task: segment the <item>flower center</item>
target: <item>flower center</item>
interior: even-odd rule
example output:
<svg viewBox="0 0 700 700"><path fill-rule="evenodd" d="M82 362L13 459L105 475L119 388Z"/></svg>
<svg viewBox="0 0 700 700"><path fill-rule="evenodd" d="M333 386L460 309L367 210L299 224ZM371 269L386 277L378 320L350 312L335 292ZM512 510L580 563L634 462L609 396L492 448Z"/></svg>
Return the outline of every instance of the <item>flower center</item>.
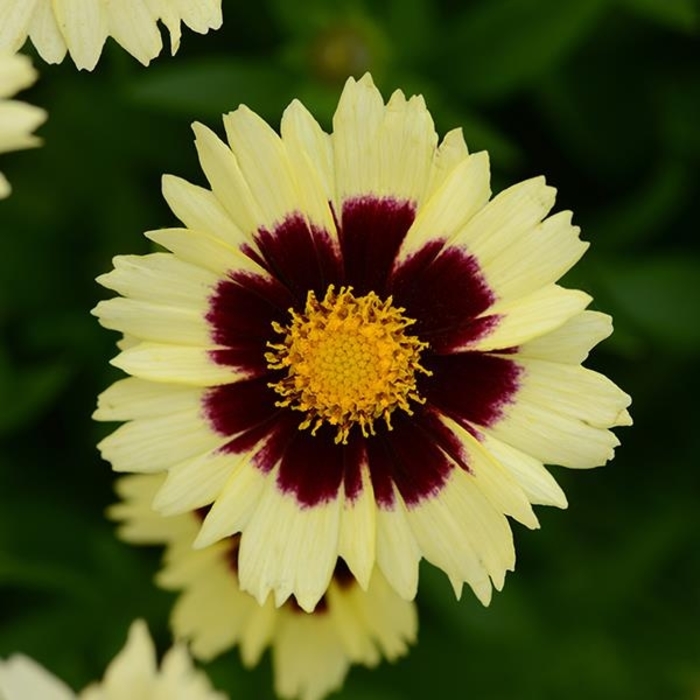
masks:
<svg viewBox="0 0 700 700"><path fill-rule="evenodd" d="M332 284L322 301L318 301L313 292L309 292L303 314L290 311L292 319L288 327L273 322L273 329L284 336L282 343L268 343L271 351L265 354L269 367L276 370L287 369L287 376L269 385L283 398L275 404L306 412L307 416L299 428L310 428L313 435L324 422L337 427L336 443L346 443L351 426L358 424L365 438L374 433L374 421L382 417L391 430L390 416L394 409L400 408L410 414L409 400L424 401L416 392L416 373L431 374L419 364L420 353L428 344L404 332L415 321L403 316L404 309L393 307L391 297L383 301L373 292L361 297L354 297L351 288L342 287L337 294Z"/></svg>

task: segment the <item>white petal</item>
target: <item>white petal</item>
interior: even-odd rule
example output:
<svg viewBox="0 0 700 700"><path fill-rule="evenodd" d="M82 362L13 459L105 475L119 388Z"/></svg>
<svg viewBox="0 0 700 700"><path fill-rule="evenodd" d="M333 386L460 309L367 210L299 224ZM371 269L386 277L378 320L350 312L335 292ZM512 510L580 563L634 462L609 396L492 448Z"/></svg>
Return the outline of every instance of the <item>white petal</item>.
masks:
<svg viewBox="0 0 700 700"><path fill-rule="evenodd" d="M99 317L100 324L106 328L120 331L141 340L182 345L205 346L211 343L211 328L205 319L208 309L203 303L200 309L174 307L140 300L117 297L100 303L92 312Z"/></svg>
<svg viewBox="0 0 700 700"><path fill-rule="evenodd" d="M57 23L76 66L80 69L93 70L101 54L103 46L108 35L108 20L104 2L85 3L84 0L52 0Z"/></svg>
<svg viewBox="0 0 700 700"><path fill-rule="evenodd" d="M221 442L221 437L212 431L198 412L186 410L181 412L131 421L121 426L110 435L100 442L98 446L104 459L110 462L116 471L149 473L163 470L175 465L184 459L196 456L217 448Z"/></svg>
<svg viewBox="0 0 700 700"><path fill-rule="evenodd" d="M201 166L218 201L238 229L250 237L262 226L273 228L275 221L265 217L268 213L260 208L243 174L236 158L228 146L221 141L211 130L199 123L194 123L193 128L196 137L195 142Z"/></svg>
<svg viewBox="0 0 700 700"><path fill-rule="evenodd" d="M566 508L568 504L565 494L548 471L544 467L542 463L533 457L498 440L485 429L480 436L480 440L485 448L508 470L527 496L531 503L555 506L561 508Z"/></svg>
<svg viewBox="0 0 700 700"><path fill-rule="evenodd" d="M0 660L0 697L4 700L76 700L77 696L61 681L33 660L21 654L15 654L5 661Z"/></svg>
<svg viewBox="0 0 700 700"><path fill-rule="evenodd" d="M439 189L444 181L458 165L468 157L469 153L461 128L456 128L446 133L441 143L435 152L425 196L427 201Z"/></svg>
<svg viewBox="0 0 700 700"><path fill-rule="evenodd" d="M518 357L538 359L570 364L579 364L585 360L593 347L612 333L612 318L605 314L595 311L586 310L576 315L554 331L524 343L518 350Z"/></svg>
<svg viewBox="0 0 700 700"><path fill-rule="evenodd" d="M577 262L587 249L589 244L578 239L580 228L571 225L571 212L560 212L529 229L520 235L514 235L512 242L493 258L485 271L487 281L498 297L504 299L513 299L523 296L555 282Z"/></svg>
<svg viewBox="0 0 700 700"><path fill-rule="evenodd" d="M362 589L366 589L375 564L377 531L376 518L376 504L369 474L368 467L363 464L362 471L362 487L360 492L354 500L344 499L340 520L338 552L354 575Z"/></svg>
<svg viewBox="0 0 700 700"><path fill-rule="evenodd" d="M176 255L178 259L212 272L221 277L232 271L256 274L267 274L261 267L250 258L220 239L207 233L189 229L163 229L146 232L145 236L163 246Z"/></svg>
<svg viewBox="0 0 700 700"><path fill-rule="evenodd" d="M178 177L166 174L162 179L162 190L164 198L178 219L189 229L193 231L200 231L223 241L232 247L237 249L251 241L236 224L214 193L209 190L192 184ZM203 132L203 139L208 142L210 137L208 132ZM220 145L213 148L226 148L220 141ZM226 186L225 181L222 186L224 194Z"/></svg>
<svg viewBox="0 0 700 700"><path fill-rule="evenodd" d="M252 464L250 457L233 463L232 471L221 493L214 503L206 517L194 545L198 548L206 547L223 538L242 531L248 524L257 507L269 476L263 473ZM260 600L265 600L263 595ZM252 448L249 454L253 453Z"/></svg>
<svg viewBox="0 0 700 700"><path fill-rule="evenodd" d="M165 516L196 509L212 503L221 493L228 479L240 462L248 459L247 455L228 454L217 449L178 462L169 469L166 481L153 503L153 507Z"/></svg>
<svg viewBox="0 0 700 700"><path fill-rule="evenodd" d="M151 382L132 377L129 377L116 382L98 397L98 407L92 418L97 420L110 421L124 421L139 418L156 417L187 410L196 411L202 406L203 390L182 386Z"/></svg>
<svg viewBox="0 0 700 700"><path fill-rule="evenodd" d="M523 297L510 301L496 302L481 316L488 317L499 317L491 330L482 337L468 343L465 349L478 350L482 352L514 347L557 329L585 309L592 299L589 295L581 291L562 288L557 285L549 285Z"/></svg>
<svg viewBox="0 0 700 700"><path fill-rule="evenodd" d="M218 365L209 354L217 348L208 349L147 342L143 342L138 345L124 350L112 360L111 364L136 377L157 382L169 382L200 387L215 386L234 382L247 376L245 372L233 368L227 365Z"/></svg>
<svg viewBox="0 0 700 700"><path fill-rule="evenodd" d="M418 583L418 566L421 556L421 549L415 538L410 525L406 507L397 490L394 486L394 505L392 510L378 508L376 518L377 526L377 564L389 583L401 597L407 600L412 600L416 595Z"/></svg>
<svg viewBox="0 0 700 700"><path fill-rule="evenodd" d="M338 498L312 507L302 507L293 496L281 493L276 482L276 470L269 475L256 509L242 535L239 557L239 578L241 587L249 592L262 604L270 591L274 592L276 605L281 605L293 594L301 608L308 612L312 611L327 588L337 560L340 506Z"/></svg>
<svg viewBox="0 0 700 700"><path fill-rule="evenodd" d="M183 261L168 253L155 253L142 256L128 255L118 256L113 259L114 269L96 279L100 284L124 296L164 305L201 310L206 307L208 299L220 281L219 277L210 271Z"/></svg>
<svg viewBox="0 0 700 700"><path fill-rule="evenodd" d="M422 247L427 242L437 239L447 240L479 211L483 208L490 196L489 158L485 151L464 158L445 178L441 185L418 211L417 217L407 234L399 253L398 260L402 262Z"/></svg>
<svg viewBox="0 0 700 700"><path fill-rule="evenodd" d="M155 19L144 3L140 1L128 2L109 2L105 4L110 35L125 49L140 62L145 66L162 51L162 40Z"/></svg>

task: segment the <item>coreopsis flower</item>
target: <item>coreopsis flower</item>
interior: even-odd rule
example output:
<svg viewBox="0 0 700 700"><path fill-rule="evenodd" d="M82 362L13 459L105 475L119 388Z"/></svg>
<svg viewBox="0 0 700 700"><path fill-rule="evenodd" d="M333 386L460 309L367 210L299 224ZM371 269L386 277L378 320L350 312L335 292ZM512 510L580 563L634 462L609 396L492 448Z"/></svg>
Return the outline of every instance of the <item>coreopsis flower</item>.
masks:
<svg viewBox="0 0 700 700"><path fill-rule="evenodd" d="M98 61L107 38L111 37L145 66L162 51L163 44L158 24L161 20L169 31L172 55L178 50L181 37L181 22L198 33L207 33L209 29L218 29L222 23L221 0L118 0L0 0L0 49L16 51L30 38L40 56L49 63L61 63L68 52L78 68L92 70Z"/></svg>
<svg viewBox="0 0 700 700"><path fill-rule="evenodd" d="M416 595L420 557L445 570L458 596L465 581L485 605L515 562L509 516L531 528L538 527L531 503L566 506L565 496L542 464L586 468L606 463L618 442L610 427L629 424L629 397L605 377L580 365L592 347L611 332L610 317L587 309L591 296L555 284L586 250L568 211L549 216L556 192L540 177L514 185L490 200L488 154L469 154L460 131L450 131L439 145L424 99L395 92L386 106L369 76L346 83L328 135L297 100L283 112L280 137L245 105L223 117L227 144L201 124L195 124L196 146L210 190L166 175L162 192L183 226L146 234L171 252L114 258L114 270L98 281L123 296L100 303L94 311L104 326L128 335L129 343L112 363L131 375L101 395L97 419L128 421L99 445L104 457L120 472L168 472L153 505L162 514L182 513L211 505L194 544L202 548L239 532L238 577L262 605L272 590L279 606L292 595L303 609L310 612L329 588L339 555L365 590L376 567L404 599Z"/></svg>
<svg viewBox="0 0 700 700"><path fill-rule="evenodd" d="M292 598L277 609L270 595L261 607L250 594L241 591L237 576L240 535L227 537L205 549L192 549L203 513L191 512L173 516L161 516L150 506L165 477L159 473L121 477L115 486L123 501L110 508L110 516L121 522L120 535L124 540L139 544L165 544L164 565L156 578L162 587L182 592L173 607L172 624L175 637L188 641L195 656L206 661L237 644L246 667L257 664L266 648L271 647L275 690L280 697L318 700L341 686L351 664L377 665L383 656L392 661L406 653L410 642L415 640L417 625L416 605L400 598L389 586L379 570L374 572L365 593L340 559L337 564L327 591L312 613L303 612Z"/></svg>
<svg viewBox="0 0 700 700"><path fill-rule="evenodd" d="M68 686L30 658L20 654L15 655L4 661L0 660L0 697L4 700L131 700L135 698L145 700L227 700L227 695L213 690L207 677L193 667L191 659L184 646L178 645L170 649L165 656L159 671L157 667L155 649L144 621L138 620L131 625L126 645L110 664L102 681L91 685L76 695Z"/></svg>
<svg viewBox="0 0 700 700"><path fill-rule="evenodd" d="M37 76L29 58L21 55L0 54L0 153L38 146L42 141L31 133L46 120L46 114L44 110L22 102L10 99L17 92L33 84ZM11 188L5 177L0 172L0 199L10 195Z"/></svg>

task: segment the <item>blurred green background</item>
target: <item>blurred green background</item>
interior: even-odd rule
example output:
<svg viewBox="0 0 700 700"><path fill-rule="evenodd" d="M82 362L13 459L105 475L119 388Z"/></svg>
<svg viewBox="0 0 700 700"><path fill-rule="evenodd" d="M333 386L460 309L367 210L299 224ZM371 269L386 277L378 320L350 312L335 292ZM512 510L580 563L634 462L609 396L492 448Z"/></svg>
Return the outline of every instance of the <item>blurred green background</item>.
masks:
<svg viewBox="0 0 700 700"><path fill-rule="evenodd" d="M220 131L220 115L244 102L276 126L288 100L298 95L327 128L344 79L371 70L386 98L395 88L424 93L440 133L462 125L471 150L490 150L495 190L542 172L559 190L557 209L571 209L592 249L565 282L593 293L596 307L614 315L617 333L597 350L588 365L607 373L633 396L634 427L618 431L623 443L611 465L586 473L553 468L570 501L568 512L539 508L542 529L533 533L515 525L518 566L487 610L470 593L457 603L444 576L425 566L421 578L419 643L404 660L372 671L354 668L339 698L421 698L669 700L700 697L700 436L695 399L700 392L700 251L697 204L700 199L700 95L699 6L692 0L387 0L383 3L262 0L252 3L224 0L224 28L205 37L186 31L177 57L161 56L146 70L110 41L95 73L78 73L71 63L49 67L37 60L41 81L22 97L49 110L42 149L3 156L1 166L15 188L0 208L0 657L22 649L78 688L101 676L135 616L146 616L161 648L168 646L167 615L173 597L151 585L161 551L127 546L117 541L103 511L113 501L111 472L93 447L110 428L90 421L96 394L119 376L106 362L114 353L115 335L101 329L88 312L103 295L93 278L109 269L112 255L150 250L141 232L176 223L160 196L160 174L169 171L204 185L188 124L197 118ZM254 672L243 671L235 649L207 667L218 685L234 698L272 698L269 658Z"/></svg>

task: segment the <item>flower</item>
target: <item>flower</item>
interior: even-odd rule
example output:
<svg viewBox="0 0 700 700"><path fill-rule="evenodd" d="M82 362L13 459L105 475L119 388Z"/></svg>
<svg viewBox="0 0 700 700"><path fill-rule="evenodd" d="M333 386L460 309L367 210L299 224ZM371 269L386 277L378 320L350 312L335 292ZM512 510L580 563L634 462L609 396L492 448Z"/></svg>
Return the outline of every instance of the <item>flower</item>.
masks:
<svg viewBox="0 0 700 700"><path fill-rule="evenodd" d="M78 68L92 70L98 62L106 39L110 36L145 66L162 51L162 39L157 23L162 20L170 33L171 51L173 55L178 50L181 36L181 22L198 33L207 33L209 29L218 29L222 23L221 0L200 0L196 3L177 0L85 0L78 2L47 0L0 0L0 49L16 51L30 38L40 56L49 63L61 63L68 52Z"/></svg>
<svg viewBox="0 0 700 700"><path fill-rule="evenodd" d="M124 296L100 302L94 311L102 324L127 336L130 343L112 362L130 375L101 394L96 419L128 421L100 443L101 454L120 472L168 473L153 505L162 514L182 513L211 505L194 545L199 548L241 532L238 571L241 586L263 604L271 590L279 606L292 595L304 610L313 610L330 583L339 555L365 590L376 565L402 598L415 597L421 556L446 572L458 596L465 581L485 605L514 564L514 547L507 515L533 529L538 525L531 503L566 506L565 496L542 464L586 468L606 463L618 442L610 427L629 424L629 397L604 376L579 366L592 347L611 332L610 317L586 309L592 298L554 283L586 250L568 211L549 216L556 192L539 177L514 185L490 201L488 156L484 153L469 154L460 131L450 131L439 145L424 99L395 92L386 104L368 76L346 82L329 136L297 100L284 111L280 137L245 105L223 117L228 146L201 124L195 124L196 147L211 190L166 175L163 194L184 227L148 232L147 236L172 252L114 258L114 269L98 282Z"/></svg>
<svg viewBox="0 0 700 700"><path fill-rule="evenodd" d="M415 605L400 598L388 585L381 573L375 570L365 593L339 559L329 587L313 613L304 613L292 599L277 609L270 596L261 607L253 597L240 589L237 576L239 535L228 537L204 549L192 549L204 513L190 512L165 518L151 509L151 502L164 481L162 473L121 477L115 485L123 501L110 508L110 516L121 522L120 535L124 540L139 544L165 544L164 566L158 576L158 583L165 588L182 591L172 612L172 627L176 638L188 641L195 656L207 661L238 643L244 665L251 667L258 663L266 647L271 646L275 691L281 697L317 700L340 687L352 663L376 666L382 657L393 660L406 653L410 642L415 640L417 625Z"/></svg>
<svg viewBox="0 0 700 700"><path fill-rule="evenodd" d="M8 99L18 91L30 86L35 82L37 74L27 56L0 54L0 153L32 147L41 144L40 139L32 134L33 130L45 121L46 113L41 109L21 102ZM11 188L5 177L0 172L0 199L10 195Z"/></svg>
<svg viewBox="0 0 700 700"><path fill-rule="evenodd" d="M202 672L194 669L190 657L183 646L175 646L165 654L160 672L156 666L156 659L154 646L145 623L140 619L131 624L125 647L110 664L101 683L92 684L77 695L61 681L31 659L21 654L14 655L6 661L0 661L0 696L5 700L124 700L137 697L141 700L156 700L162 698L170 700L227 700L227 695L212 690L210 682Z"/></svg>

